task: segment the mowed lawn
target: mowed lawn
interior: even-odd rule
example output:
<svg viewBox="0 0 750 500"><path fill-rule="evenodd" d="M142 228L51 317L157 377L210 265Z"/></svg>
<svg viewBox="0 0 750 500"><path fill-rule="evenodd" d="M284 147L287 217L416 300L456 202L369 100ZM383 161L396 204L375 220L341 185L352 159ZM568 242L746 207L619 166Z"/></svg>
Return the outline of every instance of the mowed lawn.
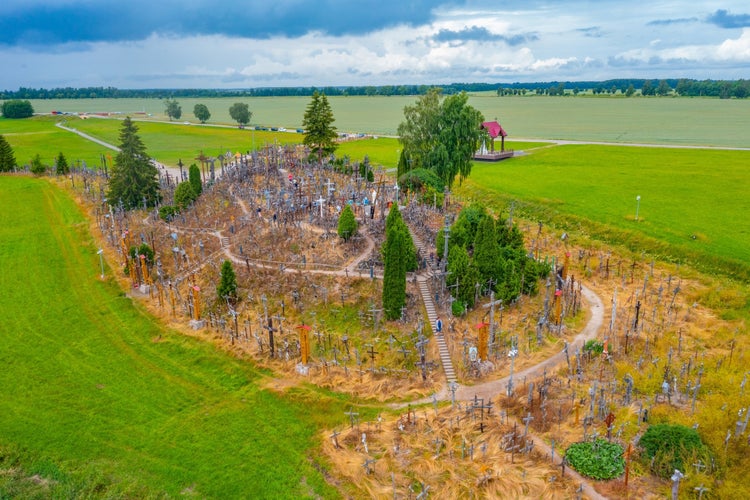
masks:
<svg viewBox="0 0 750 500"><path fill-rule="evenodd" d="M320 495L327 498L337 496L307 459L316 443L317 426L343 420L344 403L310 388L300 388L283 397L258 387L263 372L204 343L161 327L120 291L115 282L99 280L99 260L84 217L66 194L45 180L3 176L0 180L0 289L0 367L0 498L119 496L137 498L186 494L204 498L298 498ZM38 474L38 480L11 480L20 468L26 478Z"/></svg>
<svg viewBox="0 0 750 500"><path fill-rule="evenodd" d="M750 151L741 151L584 145L566 145L529 150L529 154L498 163L475 163L471 175L457 191L468 198L480 199L507 212L507 202L516 200L537 218L554 222L562 229L583 226L583 231L595 236L624 243L633 249L654 252L668 258L700 264L705 269L717 264L724 272L748 279L750 266L750 221L747 216L750 211ZM640 216L635 220L636 208Z"/></svg>

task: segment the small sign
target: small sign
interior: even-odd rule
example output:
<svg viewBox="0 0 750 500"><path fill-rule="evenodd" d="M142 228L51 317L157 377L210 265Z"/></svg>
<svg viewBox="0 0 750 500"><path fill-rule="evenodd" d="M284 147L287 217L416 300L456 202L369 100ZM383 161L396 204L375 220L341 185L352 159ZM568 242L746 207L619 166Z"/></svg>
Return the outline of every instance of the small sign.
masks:
<svg viewBox="0 0 750 500"><path fill-rule="evenodd" d="M475 362L477 359L478 351L477 347L473 346L469 348L469 357L472 362Z"/></svg>

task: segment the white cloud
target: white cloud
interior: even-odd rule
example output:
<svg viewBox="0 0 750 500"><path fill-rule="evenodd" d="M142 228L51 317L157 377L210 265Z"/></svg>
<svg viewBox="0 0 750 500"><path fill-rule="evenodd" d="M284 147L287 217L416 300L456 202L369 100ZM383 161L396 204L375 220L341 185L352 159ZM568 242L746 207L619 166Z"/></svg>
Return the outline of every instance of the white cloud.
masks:
<svg viewBox="0 0 750 500"><path fill-rule="evenodd" d="M717 48L716 53L719 59L725 60L750 61L750 28L744 28L740 37L735 40L730 39L725 41Z"/></svg>

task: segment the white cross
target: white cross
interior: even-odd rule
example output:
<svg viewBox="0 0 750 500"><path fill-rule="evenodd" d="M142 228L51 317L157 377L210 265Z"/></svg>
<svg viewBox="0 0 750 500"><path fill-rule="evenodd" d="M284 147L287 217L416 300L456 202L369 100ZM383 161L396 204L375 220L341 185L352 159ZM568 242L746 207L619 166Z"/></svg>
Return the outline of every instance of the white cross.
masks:
<svg viewBox="0 0 750 500"><path fill-rule="evenodd" d="M323 217L323 204L325 201L321 194L321 197L317 200L315 201L319 204L320 208L320 216Z"/></svg>

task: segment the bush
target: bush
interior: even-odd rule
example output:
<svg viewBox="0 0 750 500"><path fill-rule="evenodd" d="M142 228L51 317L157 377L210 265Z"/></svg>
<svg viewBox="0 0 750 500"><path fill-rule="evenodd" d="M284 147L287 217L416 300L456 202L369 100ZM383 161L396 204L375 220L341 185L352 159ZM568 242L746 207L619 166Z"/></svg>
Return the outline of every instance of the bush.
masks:
<svg viewBox="0 0 750 500"><path fill-rule="evenodd" d="M140 260L140 255L144 255L147 265L153 265L154 261L155 254L152 248L146 243L142 243L139 247L133 246L129 249L129 254L132 259L136 259Z"/></svg>
<svg viewBox="0 0 750 500"><path fill-rule="evenodd" d="M191 183L189 182L181 182L175 190L174 197L174 201L177 206L179 210L183 210L192 204L196 200L198 195L195 192Z"/></svg>
<svg viewBox="0 0 750 500"><path fill-rule="evenodd" d="M42 162L40 155L37 153L32 159L30 169L33 174L38 175L43 175L46 171L46 166Z"/></svg>
<svg viewBox="0 0 750 500"><path fill-rule="evenodd" d="M623 455L623 448L618 444L609 442L603 439L597 439L592 442L588 441L584 442L575 443L570 446L565 453L565 457L570 466L583 475L598 480L605 480L614 478L623 474L625 469L625 463Z"/></svg>
<svg viewBox="0 0 750 500"><path fill-rule="evenodd" d="M674 424L656 424L649 427L641 438L639 444L652 464L651 468L653 473L661 477L669 477L677 469L685 473L685 465L690 464L697 454L702 457L705 464L709 459L708 450L702 442L696 430L682 425Z"/></svg>
<svg viewBox="0 0 750 500"><path fill-rule="evenodd" d="M33 116L34 110L29 100L9 100L2 103L2 113L5 118L25 118Z"/></svg>

